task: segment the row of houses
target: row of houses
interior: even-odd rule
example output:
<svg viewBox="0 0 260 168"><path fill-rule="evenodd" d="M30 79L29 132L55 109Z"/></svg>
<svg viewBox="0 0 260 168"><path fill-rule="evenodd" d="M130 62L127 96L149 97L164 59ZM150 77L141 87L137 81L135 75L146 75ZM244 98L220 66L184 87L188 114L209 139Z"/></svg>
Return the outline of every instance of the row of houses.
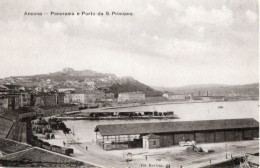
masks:
<svg viewBox="0 0 260 168"><path fill-rule="evenodd" d="M1 95L0 93L0 112L3 112L7 110L17 109L21 107L28 106L30 105L30 95L27 93L9 93L11 94L7 94Z"/></svg>
<svg viewBox="0 0 260 168"><path fill-rule="evenodd" d="M144 102L145 100L145 94L141 92L130 92L120 93L118 94L118 98L116 99L113 93L107 93L100 91L97 91L93 92L82 92L66 94L64 98L64 103L77 103L86 104L91 103L100 102L104 101L111 102L117 101L118 103L137 102Z"/></svg>
<svg viewBox="0 0 260 168"><path fill-rule="evenodd" d="M144 102L145 100L145 94L142 92L136 91L138 92L130 92L120 93L119 92L118 97L117 101L120 103L127 102Z"/></svg>
<svg viewBox="0 0 260 168"><path fill-rule="evenodd" d="M66 92L54 93L35 93L31 94L26 92L11 92L3 94L0 94L0 112L6 111L9 110L18 109L22 107L31 106L51 106L65 104L89 104L93 103L112 102L124 103L135 102L144 102L145 100L145 94L141 92L133 92L119 93L118 95L118 99L116 99L113 93L106 93L102 91L97 91L93 92L78 92L70 93Z"/></svg>
<svg viewBox="0 0 260 168"><path fill-rule="evenodd" d="M192 93L188 94L182 93L184 94L180 94L171 92L166 92L168 93L164 93L162 96L169 100L178 101L194 100L209 101L223 101L225 100L225 96L210 96L207 91L207 95L203 96L199 95L198 96L194 96Z"/></svg>

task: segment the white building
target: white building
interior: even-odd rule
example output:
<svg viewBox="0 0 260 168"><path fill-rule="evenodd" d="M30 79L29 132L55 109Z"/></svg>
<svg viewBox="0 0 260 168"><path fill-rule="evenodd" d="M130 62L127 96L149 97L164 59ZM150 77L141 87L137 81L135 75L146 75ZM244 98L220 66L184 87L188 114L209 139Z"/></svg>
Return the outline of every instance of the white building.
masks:
<svg viewBox="0 0 260 168"><path fill-rule="evenodd" d="M60 88L59 87L58 92L70 92L75 91L75 88Z"/></svg>
<svg viewBox="0 0 260 168"><path fill-rule="evenodd" d="M86 100L86 94L84 93L72 93L74 94L70 94L70 97L71 103L79 103L86 104L87 103Z"/></svg>
<svg viewBox="0 0 260 168"><path fill-rule="evenodd" d="M185 94L181 94L167 93L163 93L165 94L161 95L169 100L185 100L186 99L186 95Z"/></svg>
<svg viewBox="0 0 260 168"><path fill-rule="evenodd" d="M141 92L127 92L123 93L119 93L118 96L118 102L141 102L145 101L145 94Z"/></svg>
<svg viewBox="0 0 260 168"><path fill-rule="evenodd" d="M64 103L67 104L71 103L71 98L70 94L65 94L64 97Z"/></svg>

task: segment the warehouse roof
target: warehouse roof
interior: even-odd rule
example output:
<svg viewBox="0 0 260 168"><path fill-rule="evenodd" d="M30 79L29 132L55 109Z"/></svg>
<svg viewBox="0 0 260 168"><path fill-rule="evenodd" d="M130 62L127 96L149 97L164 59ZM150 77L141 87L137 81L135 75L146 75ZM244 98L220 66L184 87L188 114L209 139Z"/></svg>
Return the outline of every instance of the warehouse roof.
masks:
<svg viewBox="0 0 260 168"><path fill-rule="evenodd" d="M97 125L94 131L96 132L100 132L101 135L106 136L111 135L109 136L116 135L126 135L139 134L160 133L173 132L196 131L217 130L228 129L251 128L258 128L259 126L259 122L252 118L246 118L244 119L234 119L216 120L212 120L190 121L184 121L168 122L146 123L121 124L101 125Z"/></svg>

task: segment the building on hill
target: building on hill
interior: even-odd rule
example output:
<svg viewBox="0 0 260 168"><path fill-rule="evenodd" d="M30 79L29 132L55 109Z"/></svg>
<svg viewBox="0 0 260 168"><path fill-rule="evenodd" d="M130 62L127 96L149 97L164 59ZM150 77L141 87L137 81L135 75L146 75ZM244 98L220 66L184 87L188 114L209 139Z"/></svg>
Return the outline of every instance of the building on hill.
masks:
<svg viewBox="0 0 260 168"><path fill-rule="evenodd" d="M105 98L105 92L104 92L100 90L96 90L95 92L94 90L94 93L96 100L104 100Z"/></svg>
<svg viewBox="0 0 260 168"><path fill-rule="evenodd" d="M57 105L57 94L44 93L40 93L38 94L33 94L31 100L31 105L36 106L45 105L43 106L48 106Z"/></svg>
<svg viewBox="0 0 260 168"><path fill-rule="evenodd" d="M248 140L259 137L259 122L254 119L250 118L244 119L234 119L214 120L186 121L147 123L121 124L97 125L94 131L96 132L96 143L100 146L105 150L120 149L132 148L137 147L151 148L158 147L165 147L169 146L176 145L185 140L193 140L199 143L204 143Z"/></svg>
<svg viewBox="0 0 260 168"><path fill-rule="evenodd" d="M62 93L67 92L74 92L75 90L75 88L58 88L58 92L64 92Z"/></svg>
<svg viewBox="0 0 260 168"><path fill-rule="evenodd" d="M145 94L142 92L136 91L138 92L128 92L120 93L119 92L117 101L120 103L135 102L144 102L145 100Z"/></svg>
<svg viewBox="0 0 260 168"><path fill-rule="evenodd" d="M66 93L65 95L64 93L64 104L68 104L71 103L71 98L70 94Z"/></svg>
<svg viewBox="0 0 260 168"><path fill-rule="evenodd" d="M65 100L64 102L65 98L65 93L58 93L57 96L57 104L65 104Z"/></svg>
<svg viewBox="0 0 260 168"><path fill-rule="evenodd" d="M94 103L98 100L104 100L105 98L105 92L97 90L95 91L84 91L83 93L83 91L70 94L69 95L65 97L67 103L69 101L71 103L78 103L83 104Z"/></svg>
<svg viewBox="0 0 260 168"><path fill-rule="evenodd" d="M69 68L67 67L63 69L62 72L66 73L70 73L74 72L74 69L73 68Z"/></svg>
<svg viewBox="0 0 260 168"><path fill-rule="evenodd" d="M20 96L21 102L21 103L20 107L29 106L31 101L31 94L30 94L26 92L22 92Z"/></svg>
<svg viewBox="0 0 260 168"><path fill-rule="evenodd" d="M8 108L9 110L13 109L17 109L25 106L29 106L30 105L31 95L29 93L25 92L11 92L13 93L8 93L0 95L0 99L2 100L0 100L3 104L3 100L5 102L4 104L5 106L7 102L8 104ZM3 107L6 108L6 106ZM6 100L7 99L9 100Z"/></svg>
<svg viewBox="0 0 260 168"><path fill-rule="evenodd" d="M74 103L87 104L87 98L85 93L83 92L77 92L79 93L74 93L70 94L70 98L71 102L69 103Z"/></svg>
<svg viewBox="0 0 260 168"><path fill-rule="evenodd" d="M13 93L5 95L8 99L8 109L11 110L15 109L19 109L20 106L21 108L21 97L20 93Z"/></svg>
<svg viewBox="0 0 260 168"><path fill-rule="evenodd" d="M3 85L0 85L0 95L3 94L7 94L10 90L10 89Z"/></svg>
<svg viewBox="0 0 260 168"><path fill-rule="evenodd" d="M177 101L186 100L186 95L185 94L181 94L169 93L163 93L165 94L161 95L169 100L176 100Z"/></svg>
<svg viewBox="0 0 260 168"><path fill-rule="evenodd" d="M40 84L38 82L28 81L17 81L16 84L22 86L29 88L33 88L38 86Z"/></svg>
<svg viewBox="0 0 260 168"><path fill-rule="evenodd" d="M0 96L0 113L4 112L8 110L8 98L4 96Z"/></svg>
<svg viewBox="0 0 260 168"><path fill-rule="evenodd" d="M114 99L115 97L113 93L105 93L105 98L108 99Z"/></svg>
<svg viewBox="0 0 260 168"><path fill-rule="evenodd" d="M6 87L12 92L19 92L21 87L20 85L16 85L11 84L7 85L3 85Z"/></svg>

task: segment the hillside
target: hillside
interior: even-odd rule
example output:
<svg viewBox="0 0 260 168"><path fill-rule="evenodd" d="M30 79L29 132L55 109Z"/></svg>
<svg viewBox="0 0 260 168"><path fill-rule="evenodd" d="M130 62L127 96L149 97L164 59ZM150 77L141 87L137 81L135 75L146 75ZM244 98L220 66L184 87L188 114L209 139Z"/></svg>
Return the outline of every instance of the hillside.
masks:
<svg viewBox="0 0 260 168"><path fill-rule="evenodd" d="M101 73L90 70L85 70L77 71L71 68L65 68L61 71L47 74L41 74L29 76L21 76L11 77L10 81L14 81L14 84L22 85L25 82L37 83L41 86L49 86L49 85L61 87L71 87L83 89L87 89L90 85L94 84L96 89L101 89L107 91L105 92L110 92L114 93L117 98L118 93L123 92L130 92L139 91L143 92L147 96L160 96L161 92L157 91L146 85L138 81L131 77L118 77L114 74L105 73ZM92 84L88 84L88 82L92 82ZM10 78L5 79L8 81Z"/></svg>
<svg viewBox="0 0 260 168"><path fill-rule="evenodd" d="M167 88L159 87L153 87L153 88L162 92L166 92L183 93L193 93L196 95L200 94L201 95L206 95L208 90L209 94L209 95L213 95L232 96L258 96L259 94L259 83L252 83L254 84L238 85L221 85L217 84L201 85L192 85L180 87Z"/></svg>
<svg viewBox="0 0 260 168"><path fill-rule="evenodd" d="M144 84L143 84L136 80L132 79L133 80L127 80L122 83L118 83L113 85L109 87L110 91L115 94L116 98L118 95L118 93L123 92L132 92L141 91L146 94L145 95L149 97L150 96L161 96L162 94L162 93Z"/></svg>
<svg viewBox="0 0 260 168"><path fill-rule="evenodd" d="M78 81L81 82L85 80L87 78L91 78L89 79L95 78L93 79L103 78L111 76L112 77L117 77L113 74L104 74L96 72L89 70L82 70L84 71L79 71L65 72L61 71L47 74L40 74L29 76L18 76L14 78L25 78L33 80L31 81L36 81L45 80L49 79L53 81L62 82L68 80Z"/></svg>

